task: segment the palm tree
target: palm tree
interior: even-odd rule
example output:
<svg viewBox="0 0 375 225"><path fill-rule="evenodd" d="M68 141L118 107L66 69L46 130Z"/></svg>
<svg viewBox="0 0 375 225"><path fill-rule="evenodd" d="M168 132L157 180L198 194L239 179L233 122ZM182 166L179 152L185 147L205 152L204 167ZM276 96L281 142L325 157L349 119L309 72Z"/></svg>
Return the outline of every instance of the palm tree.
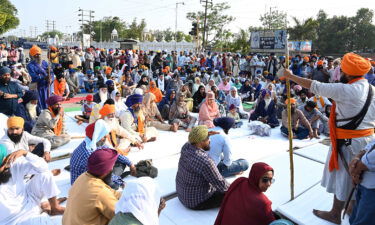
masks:
<svg viewBox="0 0 375 225"><path fill-rule="evenodd" d="M309 18L303 21L301 21L295 17L292 17L292 18L296 25L295 26L288 29L288 31L290 35L289 39L292 40L300 41L305 40L316 40L317 38L317 29L319 25L318 21L313 19L312 17Z"/></svg>

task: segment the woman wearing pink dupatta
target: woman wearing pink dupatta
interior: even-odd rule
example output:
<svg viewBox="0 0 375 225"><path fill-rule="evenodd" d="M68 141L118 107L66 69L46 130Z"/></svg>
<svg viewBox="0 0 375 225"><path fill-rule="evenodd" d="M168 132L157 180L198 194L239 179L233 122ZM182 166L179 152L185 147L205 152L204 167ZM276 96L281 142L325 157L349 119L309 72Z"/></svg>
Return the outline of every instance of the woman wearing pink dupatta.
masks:
<svg viewBox="0 0 375 225"><path fill-rule="evenodd" d="M209 128L211 128L215 127L213 123L213 120L216 118L220 117L220 113L217 105L215 101L215 96L213 92L208 92L205 100L201 105L199 112L199 125L205 125Z"/></svg>

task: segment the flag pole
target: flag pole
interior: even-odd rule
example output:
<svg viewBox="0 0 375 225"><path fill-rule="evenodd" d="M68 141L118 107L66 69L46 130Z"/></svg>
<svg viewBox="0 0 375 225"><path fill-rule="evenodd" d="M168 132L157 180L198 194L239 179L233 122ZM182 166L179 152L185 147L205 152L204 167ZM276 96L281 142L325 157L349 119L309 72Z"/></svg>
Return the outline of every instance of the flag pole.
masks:
<svg viewBox="0 0 375 225"><path fill-rule="evenodd" d="M289 148L290 168L290 182L291 196L291 200L295 199L294 198L294 169L293 150L293 133L292 129L291 110L291 100L290 102L291 97L290 80L286 79L287 96L288 102L287 106L288 124L288 130ZM285 69L289 69L289 58L288 39L287 35L286 33L286 38L285 65Z"/></svg>

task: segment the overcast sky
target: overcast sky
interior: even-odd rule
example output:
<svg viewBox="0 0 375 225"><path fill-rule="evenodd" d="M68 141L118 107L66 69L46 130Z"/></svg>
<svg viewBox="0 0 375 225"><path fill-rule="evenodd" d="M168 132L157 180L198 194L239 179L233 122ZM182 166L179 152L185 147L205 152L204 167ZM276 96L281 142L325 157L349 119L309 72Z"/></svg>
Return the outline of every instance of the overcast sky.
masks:
<svg viewBox="0 0 375 225"><path fill-rule="evenodd" d="M107 16L117 16L129 23L136 17L139 20L143 18L146 20L148 30L175 28L175 20L176 2L184 2L185 5L178 5L178 29L187 32L191 29L191 22L186 19L186 13L189 12L203 10L203 5L200 4L200 0L58 0L9 0L17 7L20 24L18 28L7 33L19 35L25 33L29 36L31 27L34 35L35 27L37 27L38 35L46 31L46 20L55 21L57 30L70 33L76 32L79 28L78 17L78 8L95 11L95 19L100 19ZM281 10L287 12L289 21L291 21L291 15L301 19L305 19L309 17L316 17L319 9L323 9L327 12L329 16L338 15L353 16L359 8L365 7L375 9L375 0L358 0L354 1L332 0L316 0L312 1L290 0L228 0L232 8L226 12L237 19L227 27L236 33L240 28L246 28L250 26L260 26L259 18L266 10L269 11L270 7L277 7ZM223 0L213 0L214 4Z"/></svg>

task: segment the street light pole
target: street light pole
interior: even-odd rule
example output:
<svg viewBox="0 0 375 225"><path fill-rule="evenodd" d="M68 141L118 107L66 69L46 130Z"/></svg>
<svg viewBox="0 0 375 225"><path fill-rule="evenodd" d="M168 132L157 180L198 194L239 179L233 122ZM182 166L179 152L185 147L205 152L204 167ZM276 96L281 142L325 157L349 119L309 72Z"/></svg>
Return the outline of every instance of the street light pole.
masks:
<svg viewBox="0 0 375 225"><path fill-rule="evenodd" d="M174 37L175 41L175 51L177 51L177 26L178 10L178 5L180 4L184 5L184 2L176 2L176 8L175 17L176 15L175 20L175 33Z"/></svg>

